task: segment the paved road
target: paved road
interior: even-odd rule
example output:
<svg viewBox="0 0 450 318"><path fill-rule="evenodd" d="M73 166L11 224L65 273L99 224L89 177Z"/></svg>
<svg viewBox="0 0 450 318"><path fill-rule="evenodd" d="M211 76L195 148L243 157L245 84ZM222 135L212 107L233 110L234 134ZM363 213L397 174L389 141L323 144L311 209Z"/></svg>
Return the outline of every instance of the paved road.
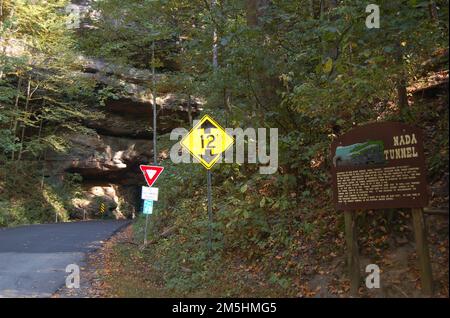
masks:
<svg viewBox="0 0 450 318"><path fill-rule="evenodd" d="M36 225L0 229L0 298L5 297L49 297L57 290L65 285L66 275L68 275L65 271L67 264L77 264L81 268L84 264L86 253L96 249L117 230L128 223L128 221L91 221L82 222Z"/></svg>

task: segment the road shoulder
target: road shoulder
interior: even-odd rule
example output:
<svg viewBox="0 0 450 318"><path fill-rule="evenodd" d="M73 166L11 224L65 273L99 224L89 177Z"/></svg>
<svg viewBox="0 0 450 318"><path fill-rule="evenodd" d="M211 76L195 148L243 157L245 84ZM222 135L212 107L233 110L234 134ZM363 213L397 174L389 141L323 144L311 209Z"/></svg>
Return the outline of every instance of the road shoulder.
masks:
<svg viewBox="0 0 450 318"><path fill-rule="evenodd" d="M57 292L52 295L52 298L109 298L115 296L111 294L111 290L107 285L102 276L106 275L108 271L108 264L112 250L112 249L117 243L127 241L132 231L132 225L130 224L120 229L104 243L101 247L94 251L90 252L86 255L84 266L80 267L80 288L74 288L70 289L65 286L61 287Z"/></svg>

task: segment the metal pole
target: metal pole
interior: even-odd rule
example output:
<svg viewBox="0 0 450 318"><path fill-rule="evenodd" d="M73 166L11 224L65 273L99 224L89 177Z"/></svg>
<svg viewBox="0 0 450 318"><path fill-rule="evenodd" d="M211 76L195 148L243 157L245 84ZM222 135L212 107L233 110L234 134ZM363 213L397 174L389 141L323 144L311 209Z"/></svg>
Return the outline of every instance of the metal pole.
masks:
<svg viewBox="0 0 450 318"><path fill-rule="evenodd" d="M155 68L155 45L153 40L152 45L152 93L153 115L153 144L154 160L154 164L157 165L157 149L156 145L157 141L157 131L156 122L157 118L156 99L156 89Z"/></svg>
<svg viewBox="0 0 450 318"><path fill-rule="evenodd" d="M147 236L148 220L149 216L147 213L146 216L145 228L144 235L144 245L147 245Z"/></svg>
<svg viewBox="0 0 450 318"><path fill-rule="evenodd" d="M157 126L156 128L157 122L156 95L156 90L155 67L155 43L153 40L152 45L152 95L153 117L153 152L154 154L153 159L154 165L157 165ZM147 243L147 235L149 216L150 215L146 214L145 226L144 235L144 245L148 244Z"/></svg>
<svg viewBox="0 0 450 318"><path fill-rule="evenodd" d="M207 189L208 209L209 229L208 248L210 252L212 249L212 223L213 219L212 212L212 193L211 178L212 178L211 174L211 170L207 170Z"/></svg>

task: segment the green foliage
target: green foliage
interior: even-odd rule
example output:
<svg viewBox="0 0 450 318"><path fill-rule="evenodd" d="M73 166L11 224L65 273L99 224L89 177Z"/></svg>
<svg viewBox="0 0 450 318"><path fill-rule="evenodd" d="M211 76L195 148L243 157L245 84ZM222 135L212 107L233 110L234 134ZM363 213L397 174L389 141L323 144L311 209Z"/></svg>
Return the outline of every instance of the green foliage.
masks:
<svg viewBox="0 0 450 318"><path fill-rule="evenodd" d="M92 94L94 86L91 80L76 76L78 69L73 32L66 27L67 18L64 8L68 4L67 0L36 1L14 0L6 0L2 3L2 15L0 19L0 27L2 38L0 45L0 128L2 132L0 136L0 151L7 158L14 160L21 159L25 156L29 159L39 158L47 148L62 150L64 141L61 132L79 129L81 121L96 115L86 109L87 104L95 100Z"/></svg>
<svg viewBox="0 0 450 318"><path fill-rule="evenodd" d="M1 0L0 33L1 37L0 46L0 172L2 176L0 190L1 216L0 226L7 226L25 223L52 222L57 214L60 220L67 220L71 199L77 196L79 180L73 180L63 185L52 182L48 183L42 179L40 162L46 151L65 152L69 146L66 137L66 131L79 131L83 129L81 124L84 119L92 118L97 114L87 110L87 105L95 100L93 96L93 81L76 76L79 67L76 62L75 40L73 32L66 27L67 18L64 7L70 2L65 0L36 1L14 0Z"/></svg>
<svg viewBox="0 0 450 318"><path fill-rule="evenodd" d="M382 119L420 122L419 116L427 106L412 105L405 112L399 102L399 86L408 84L425 75L423 64L431 56L448 49L448 1L438 2L438 22L431 18L427 6L411 1L380 1L382 29L367 29L365 25L365 4L360 1L341 1L334 7L328 2L296 1L279 0L262 9L256 24L247 20L249 9L240 1L217 1L216 7L200 1L133 1L119 9L137 13L134 22L141 26L153 15L146 39L151 39L154 30L162 28L178 43L176 55L170 45L165 49L160 41L158 54L167 53L180 67L170 74L171 87L182 93L206 98L205 111L228 127L278 127L280 131L279 148L279 173L262 177L252 165L221 165L213 170L213 253L207 255L208 227L206 200L205 171L198 165L164 163L166 170L160 180L161 198L151 219L151 238L157 242L151 249L151 262L161 269L168 287L186 292L205 285L211 277L210 268L215 265L215 272L227 271L230 259L246 264L262 264L261 274L269 284L286 289L292 284L291 277L300 276L304 264L291 256L298 255L298 242L309 242L318 248L310 254L323 253L330 247L319 245L325 236L337 237L343 220L330 216L329 224L337 224L330 229L323 215L332 213L329 168L329 147L334 138L354 126ZM112 51L130 55L138 41L133 37L128 41L124 37L106 44L102 54L112 57ZM431 171L442 171L448 169L448 160L441 160L448 152L448 135L444 134L434 146L443 149L431 159ZM218 37L218 68L212 68L213 31ZM120 5L112 0L101 5L112 15ZM142 53L148 55L150 42L143 40ZM162 239L157 235L171 228L174 233ZM136 9L153 11L142 15ZM140 222L135 233L142 235ZM441 122L443 132L449 126Z"/></svg>
<svg viewBox="0 0 450 318"><path fill-rule="evenodd" d="M0 226L12 226L22 224L30 224L48 222L54 222L57 214L59 221L68 221L70 212L73 208L72 203L72 199L78 197L81 193L80 183L82 178L76 174L68 174L62 183L43 179L42 172L42 165L38 162L5 163L0 168Z"/></svg>
<svg viewBox="0 0 450 318"><path fill-rule="evenodd" d="M0 98L0 158L12 167L21 166L16 154L38 158L47 147L61 152L68 148L62 131L81 129L79 123L90 115L85 105L118 98L118 92L108 86L101 88L94 97L92 82L71 76L77 69L74 58L78 49L87 54L120 64L149 69L153 66L168 77L157 89L205 99L204 110L227 127L279 127L279 169L275 175L261 176L254 165L221 165L213 170L213 223L209 225L206 202L206 173L200 165L163 163L166 169L159 181L161 197L151 218L149 237L155 243L147 253L153 265L162 272L167 287L185 293L212 283L233 264L258 267L258 274L272 287L292 291L293 277L300 277L306 260L300 261L298 248L318 247L308 253L308 260L333 248L321 242L330 236L337 238L343 219L332 215L329 169L329 146L336 137L354 126L379 120L395 120L418 123L421 127L438 120L438 136L427 146L431 150L430 171L434 176L448 169L448 121L437 119L445 110L427 112L427 105L402 101L401 94L411 82L429 75L425 65L430 58L448 50L448 1L436 1L438 17L431 16L425 1L381 0L381 29L367 29L364 22L366 4L358 0L339 1L275 0L256 12L243 1L217 0L214 5L208 0L101 0L93 4L99 15L91 28L76 36L62 26L66 18L60 13L65 1L53 0L34 5L20 0L15 15L2 15L1 37L10 40L17 36L26 44L24 53L14 57L1 55ZM0 221L6 224L47 218L53 213L67 214L67 193L74 197L77 191L65 189L62 193L46 184L38 194L46 212L39 217L26 215L26 204L20 200L9 201L15 180L4 180L0 186L7 193L0 206L5 212ZM164 136L159 147L167 152L173 143ZM213 228L212 251L207 250L209 226ZM142 238L142 217L135 226L137 237ZM11 13L12 1L5 1L5 13ZM213 65L213 44L217 47L217 65ZM26 129L40 134L21 134ZM152 60L154 44L156 59ZM36 60L30 64L30 55Z"/></svg>
<svg viewBox="0 0 450 318"><path fill-rule="evenodd" d="M97 98L99 102L100 105L105 106L105 102L108 100L115 100L119 99L119 95L120 96L116 90L114 88L107 86L102 89L98 90L97 94Z"/></svg>

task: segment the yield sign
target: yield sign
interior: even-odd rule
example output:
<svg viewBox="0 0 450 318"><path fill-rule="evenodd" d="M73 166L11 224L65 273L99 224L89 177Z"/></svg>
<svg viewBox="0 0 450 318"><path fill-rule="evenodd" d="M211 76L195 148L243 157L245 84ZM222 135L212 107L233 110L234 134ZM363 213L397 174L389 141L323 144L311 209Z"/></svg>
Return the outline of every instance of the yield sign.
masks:
<svg viewBox="0 0 450 318"><path fill-rule="evenodd" d="M140 168L143 173L147 183L149 187L151 187L157 179L161 173L164 169L164 167L158 166L140 165Z"/></svg>

